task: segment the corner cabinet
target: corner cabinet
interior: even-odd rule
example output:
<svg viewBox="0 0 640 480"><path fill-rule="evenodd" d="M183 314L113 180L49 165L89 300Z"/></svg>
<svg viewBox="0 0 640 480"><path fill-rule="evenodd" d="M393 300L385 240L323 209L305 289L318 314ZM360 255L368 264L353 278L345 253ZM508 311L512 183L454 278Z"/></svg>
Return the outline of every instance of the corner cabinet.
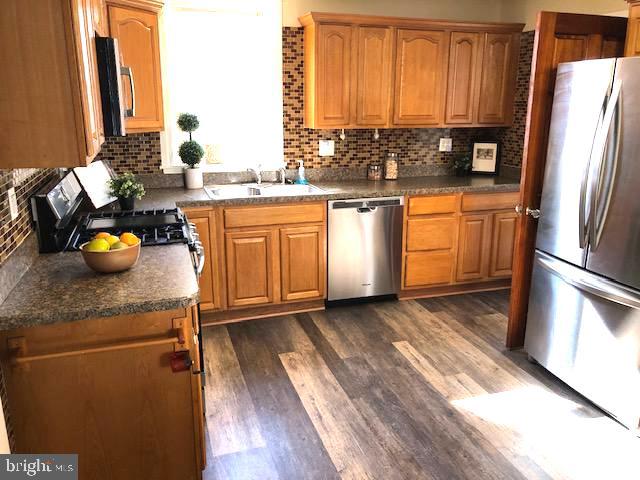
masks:
<svg viewBox="0 0 640 480"><path fill-rule="evenodd" d="M305 126L309 128L395 128L475 126L503 126L511 124L519 48L519 39L523 24L489 24L311 12L299 19L305 30Z"/></svg>
<svg viewBox="0 0 640 480"><path fill-rule="evenodd" d="M0 43L5 54L1 54L0 84L2 88L0 104L0 123L2 134L0 145L0 168L47 168L87 166L99 151L104 140L94 38L102 19L95 16L101 12L100 8L93 8L97 0L59 0L28 2L21 0L7 0L3 5L3 26L0 30Z"/></svg>
<svg viewBox="0 0 640 480"><path fill-rule="evenodd" d="M159 11L163 2L139 0L107 0L109 29L112 36L118 39L122 65L129 67L132 72L131 76L122 78L125 108L131 110L133 115L126 118L125 125L127 133L162 131L164 126L162 87L159 44Z"/></svg>
<svg viewBox="0 0 640 480"><path fill-rule="evenodd" d="M517 192L502 193L478 193L423 196L412 196L407 199L408 208L406 213L403 248L403 265L401 298L411 298L509 287L511 274L517 217L514 208L520 196Z"/></svg>

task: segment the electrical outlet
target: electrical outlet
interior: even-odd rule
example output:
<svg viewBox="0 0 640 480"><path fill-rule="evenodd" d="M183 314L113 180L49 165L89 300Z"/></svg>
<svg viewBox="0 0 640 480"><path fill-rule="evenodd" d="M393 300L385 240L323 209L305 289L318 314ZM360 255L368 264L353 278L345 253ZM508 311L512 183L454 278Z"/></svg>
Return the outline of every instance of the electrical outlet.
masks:
<svg viewBox="0 0 640 480"><path fill-rule="evenodd" d="M439 150L441 152L451 152L452 150L452 139L450 138L442 138L440 139Z"/></svg>
<svg viewBox="0 0 640 480"><path fill-rule="evenodd" d="M10 216L11 220L14 220L18 215L18 210L17 199L15 190L14 186L7 191L7 193L9 202L10 212Z"/></svg>
<svg viewBox="0 0 640 480"><path fill-rule="evenodd" d="M319 143L319 156L324 157L329 156L333 156L335 151L335 141L333 140L320 140Z"/></svg>

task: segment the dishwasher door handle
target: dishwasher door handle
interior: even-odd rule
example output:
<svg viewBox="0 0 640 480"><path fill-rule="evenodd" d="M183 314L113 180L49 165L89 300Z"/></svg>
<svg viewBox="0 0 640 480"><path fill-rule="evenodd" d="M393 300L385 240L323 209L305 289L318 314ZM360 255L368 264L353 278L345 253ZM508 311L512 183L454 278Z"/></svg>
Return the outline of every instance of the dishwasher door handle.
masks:
<svg viewBox="0 0 640 480"><path fill-rule="evenodd" d="M361 214L370 213L372 213L376 211L377 207L360 207L362 208L357 208L357 212Z"/></svg>

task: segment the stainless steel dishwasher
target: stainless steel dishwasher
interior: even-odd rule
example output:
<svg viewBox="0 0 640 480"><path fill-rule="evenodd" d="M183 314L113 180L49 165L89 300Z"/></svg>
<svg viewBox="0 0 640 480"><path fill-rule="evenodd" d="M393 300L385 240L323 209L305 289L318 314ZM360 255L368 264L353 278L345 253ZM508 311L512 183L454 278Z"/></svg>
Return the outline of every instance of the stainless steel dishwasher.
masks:
<svg viewBox="0 0 640 480"><path fill-rule="evenodd" d="M332 201L328 202L328 301L395 294L399 291L401 270L403 211L404 197L385 197Z"/></svg>

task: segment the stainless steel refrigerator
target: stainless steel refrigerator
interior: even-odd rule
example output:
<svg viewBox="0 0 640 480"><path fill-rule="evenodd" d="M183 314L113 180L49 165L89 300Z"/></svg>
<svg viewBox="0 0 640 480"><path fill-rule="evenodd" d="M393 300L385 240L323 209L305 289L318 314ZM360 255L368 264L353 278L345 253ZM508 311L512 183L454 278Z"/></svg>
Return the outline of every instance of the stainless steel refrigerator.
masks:
<svg viewBox="0 0 640 480"><path fill-rule="evenodd" d="M640 421L640 58L618 58L560 64L558 68L539 221L525 342L527 353L555 375L637 433Z"/></svg>

